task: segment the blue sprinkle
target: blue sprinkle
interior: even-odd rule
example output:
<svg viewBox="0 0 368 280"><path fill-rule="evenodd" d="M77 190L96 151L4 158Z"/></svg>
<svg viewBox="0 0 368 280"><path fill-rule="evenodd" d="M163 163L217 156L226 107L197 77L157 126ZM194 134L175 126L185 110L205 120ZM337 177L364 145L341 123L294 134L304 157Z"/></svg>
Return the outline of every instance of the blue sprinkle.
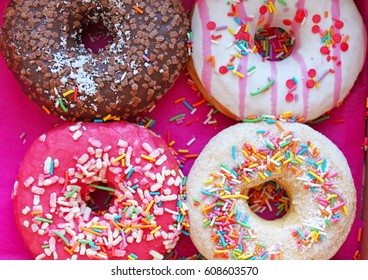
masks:
<svg viewBox="0 0 368 280"><path fill-rule="evenodd" d="M184 100L183 103L190 111L193 111L194 109L188 102Z"/></svg>
<svg viewBox="0 0 368 280"><path fill-rule="evenodd" d="M134 168L130 169L130 170L127 175L126 178L129 179L130 179L131 176L134 171Z"/></svg>
<svg viewBox="0 0 368 280"><path fill-rule="evenodd" d="M232 155L233 159L236 159L236 146L232 146Z"/></svg>
<svg viewBox="0 0 368 280"><path fill-rule="evenodd" d="M54 164L55 164L53 160L52 160L50 164L50 175L53 175L54 173Z"/></svg>
<svg viewBox="0 0 368 280"><path fill-rule="evenodd" d="M104 121L101 119L94 119L94 122L97 123L101 123Z"/></svg>

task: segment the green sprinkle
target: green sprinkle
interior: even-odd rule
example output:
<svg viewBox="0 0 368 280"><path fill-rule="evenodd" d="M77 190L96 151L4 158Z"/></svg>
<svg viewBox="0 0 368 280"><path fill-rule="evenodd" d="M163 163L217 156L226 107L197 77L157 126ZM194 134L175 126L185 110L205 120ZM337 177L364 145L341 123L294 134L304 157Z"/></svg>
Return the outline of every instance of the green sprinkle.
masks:
<svg viewBox="0 0 368 280"><path fill-rule="evenodd" d="M282 0L278 0L278 4L279 3L284 6L287 6L287 3Z"/></svg>
<svg viewBox="0 0 368 280"><path fill-rule="evenodd" d="M263 92L268 89L268 88L272 86L272 85L275 81L276 80L271 80L269 83L259 90L250 93L251 96L255 96Z"/></svg>
<svg viewBox="0 0 368 280"><path fill-rule="evenodd" d="M171 122L177 120L177 119L185 117L187 115L184 113L182 114L180 114L171 118L170 119L169 121Z"/></svg>
<svg viewBox="0 0 368 280"><path fill-rule="evenodd" d="M282 212L284 209L284 204L278 211L276 214L276 216L279 216Z"/></svg>
<svg viewBox="0 0 368 280"><path fill-rule="evenodd" d="M265 116L261 115L263 116L258 117L260 118L250 119L243 119L243 122L248 123L254 123L262 121L264 118L265 120Z"/></svg>
<svg viewBox="0 0 368 280"><path fill-rule="evenodd" d="M202 224L205 226L207 226L211 224L211 221L209 220L204 223Z"/></svg>
<svg viewBox="0 0 368 280"><path fill-rule="evenodd" d="M248 225L244 223L239 220L236 222L240 225L249 229L250 229L252 228Z"/></svg>
<svg viewBox="0 0 368 280"><path fill-rule="evenodd" d="M114 188L104 187L106 186L101 186L93 184L89 184L89 186L94 188L103 190L111 192L115 192L115 189Z"/></svg>
<svg viewBox="0 0 368 280"><path fill-rule="evenodd" d="M48 248L49 248L49 245L47 244L43 245L42 246L43 249Z"/></svg>
<svg viewBox="0 0 368 280"><path fill-rule="evenodd" d="M52 220L40 217L35 217L34 220L48 223L50 224L54 222Z"/></svg>
<svg viewBox="0 0 368 280"><path fill-rule="evenodd" d="M65 195L65 198L69 198L80 189L77 187L75 187L72 191Z"/></svg>
<svg viewBox="0 0 368 280"><path fill-rule="evenodd" d="M330 117L331 116L328 115L324 116L315 120L314 120L308 123L312 124L315 124L321 122L330 118Z"/></svg>
<svg viewBox="0 0 368 280"><path fill-rule="evenodd" d="M327 219L325 219L325 222L329 228L331 226L331 222Z"/></svg>
<svg viewBox="0 0 368 280"><path fill-rule="evenodd" d="M65 106L61 97L58 99L59 101L60 106L64 112L67 112L68 110Z"/></svg>
<svg viewBox="0 0 368 280"><path fill-rule="evenodd" d="M248 73L251 72L256 69L256 66L255 65L251 67L247 70Z"/></svg>
<svg viewBox="0 0 368 280"><path fill-rule="evenodd" d="M64 236L58 231L54 231L54 234L60 237L67 246L71 246L70 245L69 241L64 237L66 236Z"/></svg>

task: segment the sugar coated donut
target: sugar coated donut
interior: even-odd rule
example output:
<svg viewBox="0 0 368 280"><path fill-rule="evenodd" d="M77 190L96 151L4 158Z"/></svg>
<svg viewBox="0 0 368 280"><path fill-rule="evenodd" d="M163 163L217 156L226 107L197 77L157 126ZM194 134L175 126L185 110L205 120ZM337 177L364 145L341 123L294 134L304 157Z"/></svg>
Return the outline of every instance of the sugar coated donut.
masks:
<svg viewBox="0 0 368 280"><path fill-rule="evenodd" d="M113 117L122 118L147 110L169 90L183 69L188 57L188 51L186 45L188 28L190 23L181 2L176 0L162 1L151 0L147 1L113 0L96 1L86 0L65 1L25 0L11 0L6 10L0 40L0 45L8 66L14 74L25 94L47 112L69 120L89 120ZM98 36L106 38L106 45L95 51L86 47L83 39L86 31L93 24L106 28L105 33L102 27Z"/></svg>
<svg viewBox="0 0 368 280"><path fill-rule="evenodd" d="M186 219L180 217L182 201L182 175L175 157L164 141L145 128L122 122L102 124L90 123L65 123L43 135L35 141L27 152L18 174L13 194L16 222L24 242L36 259L163 259L166 253L170 252L176 244Z"/></svg>
<svg viewBox="0 0 368 280"><path fill-rule="evenodd" d="M205 97L223 113L232 118L240 120L249 116L268 114L279 115L285 112L292 111L306 121L313 120L334 108L344 99L353 86L364 64L366 52L366 32L363 21L353 0L307 0L263 1L251 0L245 1L197 0L192 13L192 56L188 63L188 71Z"/></svg>
<svg viewBox="0 0 368 280"><path fill-rule="evenodd" d="M328 259L334 256L345 240L351 228L356 212L356 193L352 176L346 160L341 151L326 137L304 124L284 122L268 117L263 117L258 123L240 123L223 130L210 141L196 160L189 174L186 186L191 239L201 254L208 259ZM275 213L287 207L285 216L266 220L254 212L254 189L258 190L257 199L260 207L268 208ZM272 201L264 203L268 196ZM277 186L272 188L264 187L268 185ZM274 206L272 200L277 200Z"/></svg>

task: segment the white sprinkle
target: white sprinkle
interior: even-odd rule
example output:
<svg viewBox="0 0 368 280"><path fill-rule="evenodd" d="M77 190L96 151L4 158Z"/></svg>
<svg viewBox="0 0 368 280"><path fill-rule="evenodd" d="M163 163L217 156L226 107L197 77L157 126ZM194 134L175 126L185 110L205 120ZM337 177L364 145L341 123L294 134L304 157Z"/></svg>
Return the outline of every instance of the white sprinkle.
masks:
<svg viewBox="0 0 368 280"><path fill-rule="evenodd" d="M151 256L158 260L163 260L164 256L156 251L154 250L150 250L149 253Z"/></svg>

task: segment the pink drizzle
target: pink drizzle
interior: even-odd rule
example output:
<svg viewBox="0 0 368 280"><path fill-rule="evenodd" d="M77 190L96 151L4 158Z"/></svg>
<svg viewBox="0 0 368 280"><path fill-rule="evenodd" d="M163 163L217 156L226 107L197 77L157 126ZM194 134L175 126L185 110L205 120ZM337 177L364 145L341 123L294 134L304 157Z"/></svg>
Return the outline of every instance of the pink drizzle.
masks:
<svg viewBox="0 0 368 280"><path fill-rule="evenodd" d="M335 79L334 88L334 97L333 95L334 101L333 99L334 108L338 103L340 99L340 96L342 84L342 66L335 63L334 64L334 68L335 72L334 75ZM340 18L340 1L332 1L331 6L332 17L335 18ZM333 55L337 57L338 57L338 61L341 61L341 52L339 47L335 47L334 49L333 47Z"/></svg>
<svg viewBox="0 0 368 280"><path fill-rule="evenodd" d="M210 20L209 9L207 5L207 1L196 1L197 6L202 25L202 30L203 38L202 36L203 58L203 64L201 76L201 81L205 89L209 95L211 95L211 91L212 69L210 66L210 64L206 63L205 59L210 56L211 56L211 42L210 38L211 36L210 31L207 27L207 24Z"/></svg>
<svg viewBox="0 0 368 280"><path fill-rule="evenodd" d="M243 78L239 78L239 118L242 120L245 116L246 93L247 85L247 81L248 77L246 76ZM247 18L247 14L244 6L245 4L244 2L242 5L238 5L239 18L243 19ZM242 71L247 71L248 67L248 58L249 54L242 58L240 62L241 68L241 69L245 69Z"/></svg>
<svg viewBox="0 0 368 280"><path fill-rule="evenodd" d="M308 69L304 60L303 56L298 53L297 50L299 47L299 43L298 38L296 38L294 48L294 53L289 57L293 57L299 64L301 68L301 72L303 77L307 77L308 75ZM307 119L309 107L309 90L304 80L301 84L302 88L303 110L303 117ZM295 34L299 34L299 32L301 25L298 23L293 22L294 35ZM304 9L305 4L305 0L300 0L298 3L298 8L300 9Z"/></svg>

